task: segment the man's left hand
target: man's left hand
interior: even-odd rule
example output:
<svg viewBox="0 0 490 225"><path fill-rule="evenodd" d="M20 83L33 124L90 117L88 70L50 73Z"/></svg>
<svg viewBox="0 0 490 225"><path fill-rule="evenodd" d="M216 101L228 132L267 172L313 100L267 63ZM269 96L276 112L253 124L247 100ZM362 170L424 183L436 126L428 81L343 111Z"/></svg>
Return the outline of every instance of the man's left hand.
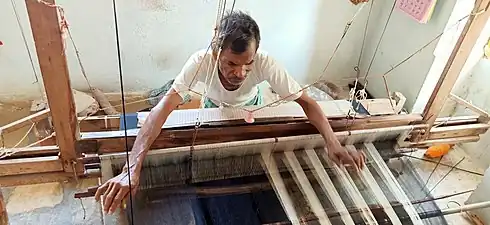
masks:
<svg viewBox="0 0 490 225"><path fill-rule="evenodd" d="M366 157L362 151L360 151L348 149L342 146L326 149L328 152L329 158L334 161L337 165L351 165L357 168L362 170L364 166Z"/></svg>

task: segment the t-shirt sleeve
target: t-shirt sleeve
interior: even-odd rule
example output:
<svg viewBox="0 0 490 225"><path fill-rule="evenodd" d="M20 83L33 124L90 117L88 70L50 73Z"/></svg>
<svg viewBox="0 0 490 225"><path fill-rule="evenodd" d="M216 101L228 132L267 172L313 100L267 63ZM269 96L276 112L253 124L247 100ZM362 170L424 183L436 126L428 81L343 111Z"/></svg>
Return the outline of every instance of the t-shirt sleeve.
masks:
<svg viewBox="0 0 490 225"><path fill-rule="evenodd" d="M200 64L203 59L203 56L200 56L199 52L197 52L191 55L182 68L180 72L176 77L172 85L172 88L177 91L177 92L184 100L189 97L190 93L190 89L194 88L199 79L199 75L198 70Z"/></svg>
<svg viewBox="0 0 490 225"><path fill-rule="evenodd" d="M266 54L262 55L261 65L262 75L265 80L269 83L272 89L282 98L288 101L293 101L299 98L302 94L302 88L297 81L292 78L288 73L285 68L281 65L272 57Z"/></svg>

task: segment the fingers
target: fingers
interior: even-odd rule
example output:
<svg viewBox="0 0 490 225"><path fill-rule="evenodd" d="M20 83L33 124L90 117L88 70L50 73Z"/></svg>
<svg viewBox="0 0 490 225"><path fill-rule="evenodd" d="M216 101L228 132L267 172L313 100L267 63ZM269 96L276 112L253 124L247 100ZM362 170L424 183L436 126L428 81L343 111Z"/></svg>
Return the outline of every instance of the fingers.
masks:
<svg viewBox="0 0 490 225"><path fill-rule="evenodd" d="M120 184L116 183L117 184L112 185L110 189L107 190L105 195L104 196L104 212L107 214L109 210L110 207L113 203L114 198L119 191L120 189ZM117 203L118 202L114 203L117 204Z"/></svg>
<svg viewBox="0 0 490 225"><path fill-rule="evenodd" d="M353 158L355 162L355 164L358 169L362 169L362 161L361 161L362 159L358 153L357 151L353 154Z"/></svg>
<svg viewBox="0 0 490 225"><path fill-rule="evenodd" d="M100 196L101 198L102 193L106 191L109 185L110 184L106 183L104 184L97 189L95 196L96 201L99 202L100 200Z"/></svg>
<svg viewBox="0 0 490 225"><path fill-rule="evenodd" d="M119 205L123 200L126 196L128 192L124 189L119 189L119 190L116 196L115 196L113 201L109 209L109 214L111 214L116 210Z"/></svg>
<svg viewBox="0 0 490 225"><path fill-rule="evenodd" d="M341 160L340 159L334 152L330 151L329 150L325 148L325 150L326 150L329 157L336 165L341 166L342 164Z"/></svg>
<svg viewBox="0 0 490 225"><path fill-rule="evenodd" d="M345 164L348 164L355 168L356 172L360 169L359 168L357 163L357 159L355 157L348 153L345 154L346 161L347 163Z"/></svg>
<svg viewBox="0 0 490 225"><path fill-rule="evenodd" d="M366 159L367 158L364 152L362 151L360 151L360 154L362 159L361 164L362 168L360 169L363 169L365 165Z"/></svg>

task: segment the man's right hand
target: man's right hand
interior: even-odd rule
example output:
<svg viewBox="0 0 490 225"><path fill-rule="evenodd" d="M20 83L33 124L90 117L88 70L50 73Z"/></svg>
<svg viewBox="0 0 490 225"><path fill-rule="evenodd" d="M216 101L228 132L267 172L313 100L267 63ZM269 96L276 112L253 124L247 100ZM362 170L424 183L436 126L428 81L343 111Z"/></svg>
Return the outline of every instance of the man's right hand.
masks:
<svg viewBox="0 0 490 225"><path fill-rule="evenodd" d="M128 172L123 172L117 176L115 176L99 187L95 195L96 201L100 201L102 194L103 196L103 207L104 213L112 214L121 204L123 200L127 197L130 191L132 191L132 194L135 194L139 183L139 171L133 172L129 176Z"/></svg>

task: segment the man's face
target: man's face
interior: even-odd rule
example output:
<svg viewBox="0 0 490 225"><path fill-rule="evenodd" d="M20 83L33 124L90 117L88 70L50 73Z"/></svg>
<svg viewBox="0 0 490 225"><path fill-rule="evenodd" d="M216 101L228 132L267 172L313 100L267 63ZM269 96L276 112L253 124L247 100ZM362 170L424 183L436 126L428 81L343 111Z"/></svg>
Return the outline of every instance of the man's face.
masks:
<svg viewBox="0 0 490 225"><path fill-rule="evenodd" d="M222 50L219 60L219 69L222 75L223 81L233 86L240 86L243 82L251 69L252 63L254 62L254 58L256 51L256 46L255 42L252 42L246 51L240 54L235 53L229 48ZM225 86L228 84L222 84Z"/></svg>

